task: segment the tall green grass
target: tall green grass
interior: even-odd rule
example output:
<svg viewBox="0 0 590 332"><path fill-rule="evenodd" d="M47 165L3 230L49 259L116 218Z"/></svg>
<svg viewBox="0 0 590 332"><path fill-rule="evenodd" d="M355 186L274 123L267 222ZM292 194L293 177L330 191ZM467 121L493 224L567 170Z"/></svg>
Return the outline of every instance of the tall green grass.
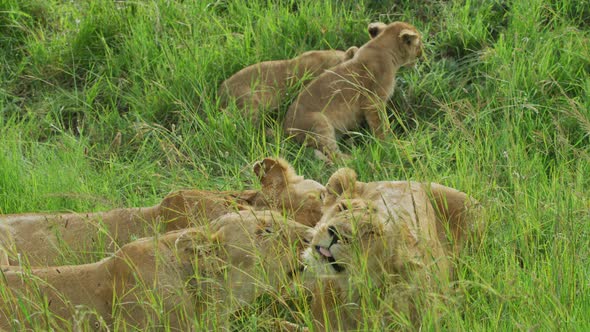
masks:
<svg viewBox="0 0 590 332"><path fill-rule="evenodd" d="M408 179L439 182L472 194L484 204L486 231L481 245L466 251L460 263L460 276L457 286L462 300L440 320L425 318L424 327L434 330L589 330L590 316L590 194L590 14L588 1L401 1L184 1L34 1L0 0L0 213L97 210L153 204L171 190L186 187L210 189L240 189L254 183L249 164L265 156L282 156L292 162L300 173L324 183L338 165L329 167L314 159L312 152L280 137L271 139L237 112L220 113L215 94L220 83L242 67L259 61L289 58L307 50L360 46L369 39L365 28L370 21L408 20L424 33L426 59L416 68L398 73L397 88L388 108L392 125L391 138L381 142L362 131L353 135L352 144L341 147L354 156L347 164L358 172L361 181ZM252 309L253 315L242 315L241 325L252 330L259 328L260 310Z"/></svg>

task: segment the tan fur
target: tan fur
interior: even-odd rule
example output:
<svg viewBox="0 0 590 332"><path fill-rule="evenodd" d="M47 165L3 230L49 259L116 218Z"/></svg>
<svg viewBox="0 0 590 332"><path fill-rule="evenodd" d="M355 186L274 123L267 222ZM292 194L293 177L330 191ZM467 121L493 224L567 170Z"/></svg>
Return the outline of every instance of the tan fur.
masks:
<svg viewBox="0 0 590 332"><path fill-rule="evenodd" d="M252 65L244 68L223 82L220 87L219 92L222 102L222 107L227 107L230 100L234 99L238 108L249 115L256 123L259 119L261 110L276 110L285 97L288 89L303 79L310 79L318 76L326 69L333 67L352 58L358 49L357 47L352 47L345 51L334 50L318 51L308 51L292 59L284 60L267 61Z"/></svg>
<svg viewBox="0 0 590 332"><path fill-rule="evenodd" d="M209 221L234 210L257 209L272 209L285 212L296 221L309 226L313 226L320 220L322 206L321 195L325 190L324 186L313 180L307 179L299 175L287 161L281 158L266 158L255 163L253 167L254 172L261 184L261 189L236 192L229 191L217 192L193 190L182 190L168 195L161 204L162 218L167 224L166 230L173 230L202 224L201 220Z"/></svg>
<svg viewBox="0 0 590 332"><path fill-rule="evenodd" d="M471 239L476 239L481 235L483 224L475 222L481 209L481 205L477 200L458 190L435 183L427 183L423 185L430 198L434 206L437 218L437 231L439 239L444 246L449 255L458 256L466 242Z"/></svg>
<svg viewBox="0 0 590 332"><path fill-rule="evenodd" d="M315 227L310 246L304 253L308 273L312 278L311 288L314 293L311 308L315 321L315 328L319 330L354 330L360 328L362 323L362 307L379 305L386 311L393 309L414 323L420 319L415 304L419 294L446 293L451 276L451 267L449 256L456 253L448 243L449 235L458 237L451 240L457 245L466 238L473 222L468 216L468 210L471 202L465 194L440 185L401 181L385 181L365 183L356 181L356 174L353 170L344 168L337 171L330 179L327 185L324 216ZM367 295L368 284L381 292L380 300ZM375 324L388 323L386 316Z"/></svg>
<svg viewBox="0 0 590 332"><path fill-rule="evenodd" d="M251 203L255 206L264 206L273 209L283 210L296 221L308 226L314 226L320 219L322 215L322 203L321 196L325 191L324 186L313 180L307 179L298 175L291 165L283 159L279 158L267 158L255 164L254 169L262 185L260 192Z"/></svg>
<svg viewBox="0 0 590 332"><path fill-rule="evenodd" d="M17 265L21 264L42 265L58 265L73 261L95 261L98 256L95 250L101 247L114 251L119 245L129 242L134 238L156 233L152 228L157 226L155 222L160 212L159 206L152 207L115 209L111 211L91 213L83 213L47 214L37 213L6 215L0 216L2 238L8 239L2 242L1 250L4 255L1 265Z"/></svg>
<svg viewBox="0 0 590 332"><path fill-rule="evenodd" d="M297 175L295 171L285 160L278 158L266 158L254 165L254 170L261 183L261 190L230 191L222 192L195 190L182 190L172 193L165 197L161 203L152 207L118 209L106 212L54 214L21 214L0 216L0 265L16 265L28 263L33 266L61 265L66 263L95 261L102 255L97 250L105 248L109 251L113 251L136 238L148 236L158 233L206 224L211 220L230 212L248 209L272 209L284 212L300 223L312 226L321 218L322 203L320 197L325 188L320 184Z"/></svg>
<svg viewBox="0 0 590 332"><path fill-rule="evenodd" d="M251 303L260 293L287 283L288 275L302 268L296 252L303 249L303 240L308 232L308 227L285 218L279 213L268 211L244 211L225 215L205 227L170 232L158 237L140 239L124 246L112 256L96 263L85 265L37 268L27 271L17 267L3 268L3 288L6 293L0 298L0 328L5 329L35 325L49 328L45 323L46 315L42 314L44 305L53 317L54 329L72 328L72 319L79 310L91 311L90 320L84 323L95 330L103 324L111 329L114 319L123 318L124 323L137 328L161 328L166 321L160 321L160 317L168 317L172 330L188 331L193 326L195 312L198 316L208 310L208 314L196 320L204 325L193 328L197 330L225 326L231 313L244 304ZM18 298L31 302L24 305L30 309L28 318L20 316L23 312ZM160 309L154 306L153 296L160 297Z"/></svg>
<svg viewBox="0 0 590 332"><path fill-rule="evenodd" d="M413 64L421 54L422 44L420 34L412 25L401 22L395 22L385 26L381 23L372 23L369 27L369 33L376 36L360 48L354 58L327 71L308 84L288 110L284 123L284 129L287 135L294 137L296 141L312 147L332 159L346 156L341 153L337 144L337 136L359 127L360 123L364 120L379 139L385 138L390 123L385 115L385 102L392 95L395 85L395 76L400 67Z"/></svg>

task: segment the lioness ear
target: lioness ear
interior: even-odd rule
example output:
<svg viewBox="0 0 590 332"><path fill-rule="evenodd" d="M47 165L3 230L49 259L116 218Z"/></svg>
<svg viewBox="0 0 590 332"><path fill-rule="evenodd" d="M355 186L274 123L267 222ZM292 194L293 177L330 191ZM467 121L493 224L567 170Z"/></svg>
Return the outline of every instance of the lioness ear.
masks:
<svg viewBox="0 0 590 332"><path fill-rule="evenodd" d="M266 158L254 164L253 170L259 179L263 187L285 185L291 178L297 177L296 173L290 164L282 158Z"/></svg>
<svg viewBox="0 0 590 332"><path fill-rule="evenodd" d="M372 39L378 36L383 30L387 25L381 22L373 22L368 25L368 32L371 38Z"/></svg>
<svg viewBox="0 0 590 332"><path fill-rule="evenodd" d="M346 50L345 55L346 59L352 59L358 50L358 47L354 46L353 46Z"/></svg>
<svg viewBox="0 0 590 332"><path fill-rule="evenodd" d="M417 32L407 29L403 29L400 33L400 37L404 43L405 44L409 46L412 45L416 45L419 37L419 35Z"/></svg>
<svg viewBox="0 0 590 332"><path fill-rule="evenodd" d="M326 186L326 190L328 195L341 196L345 195L350 196L354 193L357 176L356 172L349 168L341 168L334 173L330 178Z"/></svg>

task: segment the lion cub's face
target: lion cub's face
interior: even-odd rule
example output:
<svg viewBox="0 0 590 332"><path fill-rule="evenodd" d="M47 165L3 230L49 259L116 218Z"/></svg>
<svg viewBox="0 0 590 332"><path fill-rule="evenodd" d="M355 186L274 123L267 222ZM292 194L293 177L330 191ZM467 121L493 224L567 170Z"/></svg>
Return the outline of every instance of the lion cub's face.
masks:
<svg viewBox="0 0 590 332"><path fill-rule="evenodd" d="M370 35L375 41L375 43L389 50L397 61L401 61L400 66L413 66L422 55L422 46L421 35L415 27L405 22L394 22L387 25L379 22L374 22L369 25L368 30Z"/></svg>

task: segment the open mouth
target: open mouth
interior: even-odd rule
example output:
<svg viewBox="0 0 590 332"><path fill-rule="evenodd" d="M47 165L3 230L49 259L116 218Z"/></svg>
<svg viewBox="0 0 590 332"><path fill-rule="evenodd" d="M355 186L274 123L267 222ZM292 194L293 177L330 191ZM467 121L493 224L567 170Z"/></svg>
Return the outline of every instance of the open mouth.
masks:
<svg viewBox="0 0 590 332"><path fill-rule="evenodd" d="M322 258L326 260L333 269L337 272L343 272L345 268L341 265L337 263L330 250L327 248L317 245L316 244L315 248Z"/></svg>

